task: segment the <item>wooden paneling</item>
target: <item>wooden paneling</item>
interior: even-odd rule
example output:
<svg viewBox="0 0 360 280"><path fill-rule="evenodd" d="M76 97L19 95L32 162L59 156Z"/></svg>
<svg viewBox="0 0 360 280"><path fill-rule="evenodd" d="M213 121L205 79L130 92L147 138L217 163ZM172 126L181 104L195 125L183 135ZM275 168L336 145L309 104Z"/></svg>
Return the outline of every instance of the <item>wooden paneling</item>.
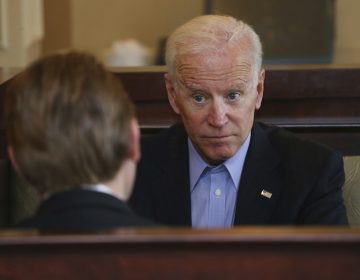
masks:
<svg viewBox="0 0 360 280"><path fill-rule="evenodd" d="M266 70L264 97L262 107L256 114L257 119L275 124L307 127L308 126L360 126L360 68L349 69L345 68L326 68L304 69L300 68L292 70L285 69L276 70L272 69ZM147 72L136 71L130 72L114 71L115 75L120 78L134 102L142 108L148 107L146 111L138 110L141 124L170 124L174 119L174 115L168 103L163 76L165 69L159 67L159 71ZM168 110L162 108L170 108Z"/></svg>
<svg viewBox="0 0 360 280"><path fill-rule="evenodd" d="M265 83L264 97L262 106L255 116L256 120L285 127L305 138L323 143L341 151L345 155L351 155L360 154L360 103L360 68L309 67L303 67L288 69L267 69ZM137 107L137 113L144 133L151 133L170 125L179 119L172 110L168 102L163 77L165 69L161 67L154 71L112 71L123 83Z"/></svg>
<svg viewBox="0 0 360 280"><path fill-rule="evenodd" d="M60 233L42 234L35 232L0 232L0 279L154 279L302 279L344 279L349 280L358 279L360 272L360 229L338 228L279 228L245 227L228 230L155 229L143 229L118 230L100 233L64 234Z"/></svg>

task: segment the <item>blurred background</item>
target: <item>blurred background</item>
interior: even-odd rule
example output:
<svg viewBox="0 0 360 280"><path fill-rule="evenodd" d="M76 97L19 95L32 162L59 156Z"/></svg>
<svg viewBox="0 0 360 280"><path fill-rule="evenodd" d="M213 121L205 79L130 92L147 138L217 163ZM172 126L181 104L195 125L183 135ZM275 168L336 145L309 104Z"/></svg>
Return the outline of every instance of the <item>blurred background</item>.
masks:
<svg viewBox="0 0 360 280"><path fill-rule="evenodd" d="M360 0L194 0L22 0L0 0L0 67L22 67L41 55L61 49L73 48L90 51L98 56L110 66L138 66L163 64L163 49L166 38L176 27L195 16L214 13L229 14L242 19L254 27L261 37L264 47L265 64L309 64L360 65L360 33L357 29L360 25Z"/></svg>

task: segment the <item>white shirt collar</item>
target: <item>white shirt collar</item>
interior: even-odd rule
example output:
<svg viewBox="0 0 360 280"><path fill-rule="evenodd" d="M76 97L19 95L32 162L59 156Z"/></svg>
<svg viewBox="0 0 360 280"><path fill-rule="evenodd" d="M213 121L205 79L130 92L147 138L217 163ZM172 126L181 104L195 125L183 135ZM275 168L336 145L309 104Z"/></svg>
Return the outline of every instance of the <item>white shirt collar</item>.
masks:
<svg viewBox="0 0 360 280"><path fill-rule="evenodd" d="M81 187L82 189L96 191L104 193L115 196L114 192L109 187L104 184L97 184L93 185L84 185Z"/></svg>

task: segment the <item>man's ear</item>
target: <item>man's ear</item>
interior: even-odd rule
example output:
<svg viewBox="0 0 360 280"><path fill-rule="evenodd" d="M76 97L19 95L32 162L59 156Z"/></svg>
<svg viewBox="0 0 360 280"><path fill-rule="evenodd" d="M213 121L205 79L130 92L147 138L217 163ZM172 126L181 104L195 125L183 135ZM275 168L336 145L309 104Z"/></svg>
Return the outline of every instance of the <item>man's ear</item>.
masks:
<svg viewBox="0 0 360 280"><path fill-rule="evenodd" d="M257 110L260 109L262 101L264 89L265 73L265 69L261 69L260 73L259 74L258 83L256 88L257 94L256 103L255 107Z"/></svg>
<svg viewBox="0 0 360 280"><path fill-rule="evenodd" d="M7 145L7 150L8 156L11 162L13 167L18 175L22 177L22 173L16 158L14 149L13 148L10 144L8 147Z"/></svg>
<svg viewBox="0 0 360 280"><path fill-rule="evenodd" d="M139 161L141 156L140 145L140 131L138 123L139 122L135 119L137 118L133 118L130 123L129 139L130 143L129 147L128 158L137 162Z"/></svg>
<svg viewBox="0 0 360 280"><path fill-rule="evenodd" d="M177 105L176 98L176 93L174 85L168 73L167 72L164 76L167 93L168 98L169 102L175 113L179 114L180 112L180 111Z"/></svg>

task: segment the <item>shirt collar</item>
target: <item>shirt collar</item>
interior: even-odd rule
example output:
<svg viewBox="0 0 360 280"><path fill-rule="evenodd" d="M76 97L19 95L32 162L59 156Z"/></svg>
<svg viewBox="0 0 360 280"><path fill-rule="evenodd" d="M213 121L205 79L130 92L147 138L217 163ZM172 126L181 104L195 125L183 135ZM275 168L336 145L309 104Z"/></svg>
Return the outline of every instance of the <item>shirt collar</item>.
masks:
<svg viewBox="0 0 360 280"><path fill-rule="evenodd" d="M117 197L117 195L112 191L110 187L109 187L104 184L98 183L100 184L95 184L93 185L89 184L85 184L80 187L80 189L99 192L104 193ZM50 197L56 193L54 192L49 192L42 195L41 199L44 200L48 199ZM79 189L78 187L75 187L73 188L66 189L64 190Z"/></svg>
<svg viewBox="0 0 360 280"><path fill-rule="evenodd" d="M250 144L251 131L245 141L237 152L230 158L226 160L223 164L227 169L236 188L238 188L246 155ZM208 165L202 158L196 150L190 138L188 138L189 157L190 183L190 189L192 192L196 184L204 170Z"/></svg>
<svg viewBox="0 0 360 280"><path fill-rule="evenodd" d="M83 185L82 188L83 189L95 191L104 193L115 196L113 190L112 192L111 188L103 184L96 184L94 185Z"/></svg>
<svg viewBox="0 0 360 280"><path fill-rule="evenodd" d="M192 141L188 137L189 156L189 160L190 180L190 190L192 191L194 188L197 182L204 170L208 165L207 164L201 157L198 153L193 145Z"/></svg>
<svg viewBox="0 0 360 280"><path fill-rule="evenodd" d="M249 147L251 135L251 133L249 133L249 134L245 141L237 152L230 158L224 162L224 164L229 172L236 189L238 189L243 168L246 155Z"/></svg>

